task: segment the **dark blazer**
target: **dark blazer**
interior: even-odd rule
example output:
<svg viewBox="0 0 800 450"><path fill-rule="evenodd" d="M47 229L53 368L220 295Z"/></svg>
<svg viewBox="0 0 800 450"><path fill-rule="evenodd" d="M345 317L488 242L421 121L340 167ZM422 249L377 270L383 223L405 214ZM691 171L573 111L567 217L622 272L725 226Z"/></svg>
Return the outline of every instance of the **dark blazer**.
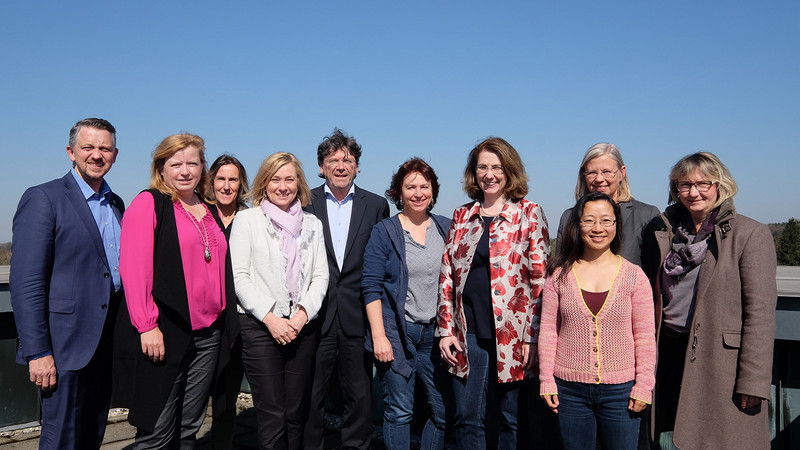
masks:
<svg viewBox="0 0 800 450"><path fill-rule="evenodd" d="M361 280L364 251L373 226L380 221L389 216L389 204L384 198L355 186L351 217L342 269L339 268L334 251L327 213L326 199L323 185L311 190L311 202L304 209L319 218L322 223L328 259L330 276L328 290L318 317L322 318L321 331L324 335L329 329L338 310L341 329L347 337L361 337L365 335L366 319L363 307L361 287Z"/></svg>
<svg viewBox="0 0 800 450"><path fill-rule="evenodd" d="M78 370L86 366L93 356L98 346L108 312L115 310L117 305L109 305L113 284L100 233L85 198L72 174L68 172L64 177L30 188L23 194L13 221L13 238L10 277L10 294L19 340L17 363L26 364L28 357L51 351L58 370ZM109 201L118 220L122 217L124 205L120 197L112 194Z"/></svg>
<svg viewBox="0 0 800 450"><path fill-rule="evenodd" d="M409 278L406 257L406 244L404 231L397 214L378 223L373 227L368 245L365 251L362 282L365 305L377 300L381 301L384 330L387 338L391 343L394 359L391 363L392 369L406 377L410 376L414 368L412 355L406 347L407 326L405 316L405 303L408 291ZM451 219L440 215L430 214L432 224L446 243ZM372 353L373 347L370 327L366 331L365 349ZM438 291L430 301L435 305L438 300Z"/></svg>
<svg viewBox="0 0 800 450"><path fill-rule="evenodd" d="M633 263L641 267L642 263L643 241L646 228L654 221L658 220L660 212L655 206L644 203L634 199L627 202L620 202L619 204L623 225L623 234L620 252L620 256ZM567 220L573 208L569 208L563 212L560 221L558 231L558 242L562 242L560 239L566 225Z"/></svg>

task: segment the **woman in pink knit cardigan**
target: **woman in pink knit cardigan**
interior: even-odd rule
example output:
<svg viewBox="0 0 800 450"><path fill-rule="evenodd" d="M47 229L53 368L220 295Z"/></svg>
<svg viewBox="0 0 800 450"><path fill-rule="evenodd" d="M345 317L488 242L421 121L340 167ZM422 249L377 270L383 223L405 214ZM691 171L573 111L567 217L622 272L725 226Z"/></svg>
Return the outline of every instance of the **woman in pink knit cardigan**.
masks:
<svg viewBox="0 0 800 450"><path fill-rule="evenodd" d="M622 226L619 207L607 194L591 193L581 198L571 212L555 257L551 260L543 294L539 344L541 395L549 407L557 414L564 449L595 449L598 439L603 449L637 449L640 413L651 400L656 356L653 298L649 281L641 269L618 255Z"/></svg>

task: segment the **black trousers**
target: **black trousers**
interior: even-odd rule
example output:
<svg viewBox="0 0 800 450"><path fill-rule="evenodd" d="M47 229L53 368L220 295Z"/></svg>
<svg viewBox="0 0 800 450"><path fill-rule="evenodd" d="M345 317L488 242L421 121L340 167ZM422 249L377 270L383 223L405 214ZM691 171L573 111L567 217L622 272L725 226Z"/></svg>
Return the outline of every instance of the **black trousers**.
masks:
<svg viewBox="0 0 800 450"><path fill-rule="evenodd" d="M657 405L655 423L651 425L656 427L656 437L660 432L673 431L675 422L685 362L686 351L689 339L689 333L684 334L673 330L662 322L658 352L658 362L656 378L655 401Z"/></svg>
<svg viewBox="0 0 800 450"><path fill-rule="evenodd" d="M333 371L337 371L343 402L343 425L341 431L341 449L369 449L371 444L372 430L372 397L371 393L372 363L371 355L366 352L364 345L364 337L348 337L342 332L337 314L329 331L320 338L319 347L317 351L311 399L311 409L308 422L305 429L304 446L307 449L323 450L325 401L330 388Z"/></svg>
<svg viewBox="0 0 800 450"><path fill-rule="evenodd" d="M242 342L241 335L238 335L230 349L226 349L227 343L223 341L220 353L229 352L228 363L223 367L218 367L216 377L212 391L212 423L211 427L212 439L212 446L214 450L232 450L236 412L236 404L241 387L244 370L242 364Z"/></svg>
<svg viewBox="0 0 800 450"><path fill-rule="evenodd" d="M257 422L259 447L263 449L297 449L302 448L304 424L307 418L311 384L314 367L314 357L318 342L318 334L313 322L305 325L296 339L286 345L279 345L262 322L249 315L240 315L242 342L242 363L251 387Z"/></svg>

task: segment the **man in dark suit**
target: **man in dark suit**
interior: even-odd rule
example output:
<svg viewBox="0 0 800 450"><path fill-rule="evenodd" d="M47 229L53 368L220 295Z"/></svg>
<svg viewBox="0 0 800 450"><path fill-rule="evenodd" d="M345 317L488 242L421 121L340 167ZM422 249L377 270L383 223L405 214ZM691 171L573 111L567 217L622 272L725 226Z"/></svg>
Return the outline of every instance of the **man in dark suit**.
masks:
<svg viewBox="0 0 800 450"><path fill-rule="evenodd" d="M365 350L365 319L361 290L361 277L364 251L373 226L389 215L388 202L383 198L354 185L362 147L353 139L336 128L318 147L318 161L321 177L325 178L325 184L312 190L312 201L305 209L316 215L323 225L330 274L328 290L318 319L321 339L317 355L311 397L311 413L305 429L304 446L308 449L323 449L323 422L325 399L330 387L333 370L337 370L344 406L341 449L366 449L370 447L372 430L371 395L372 360Z"/></svg>
<svg viewBox="0 0 800 450"><path fill-rule="evenodd" d="M124 205L120 197L112 193L104 177L115 161L117 154L114 126L102 119L89 118L79 121L70 131L67 153L74 168L63 177L28 189L22 196L13 220L13 238L10 274L10 293L19 342L16 362L29 365L30 380L40 389L42 424L40 449L88 449L100 447L105 429L111 394L111 345L114 317L122 297L121 284L118 270L120 226Z"/></svg>

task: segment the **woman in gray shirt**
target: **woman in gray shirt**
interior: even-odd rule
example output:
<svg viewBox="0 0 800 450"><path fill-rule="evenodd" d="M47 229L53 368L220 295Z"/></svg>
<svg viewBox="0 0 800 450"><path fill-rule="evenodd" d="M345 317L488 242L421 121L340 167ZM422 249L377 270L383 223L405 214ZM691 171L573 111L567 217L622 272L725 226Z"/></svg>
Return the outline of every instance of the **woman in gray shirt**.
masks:
<svg viewBox="0 0 800 450"><path fill-rule="evenodd" d="M392 178L390 187L385 193L400 211L397 215L385 219L374 226L365 251L362 281L366 311L370 326L365 344L367 350L373 352L384 393L384 441L387 449L408 449L414 402L414 389L416 378L423 382L427 391L431 414L423 430L422 448L443 449L445 441L445 412L442 396L435 382L434 372L440 366L439 355L434 344L434 335L440 266L450 219L430 213L438 194L439 186L436 174L426 162L418 158L412 158L401 165Z"/></svg>

